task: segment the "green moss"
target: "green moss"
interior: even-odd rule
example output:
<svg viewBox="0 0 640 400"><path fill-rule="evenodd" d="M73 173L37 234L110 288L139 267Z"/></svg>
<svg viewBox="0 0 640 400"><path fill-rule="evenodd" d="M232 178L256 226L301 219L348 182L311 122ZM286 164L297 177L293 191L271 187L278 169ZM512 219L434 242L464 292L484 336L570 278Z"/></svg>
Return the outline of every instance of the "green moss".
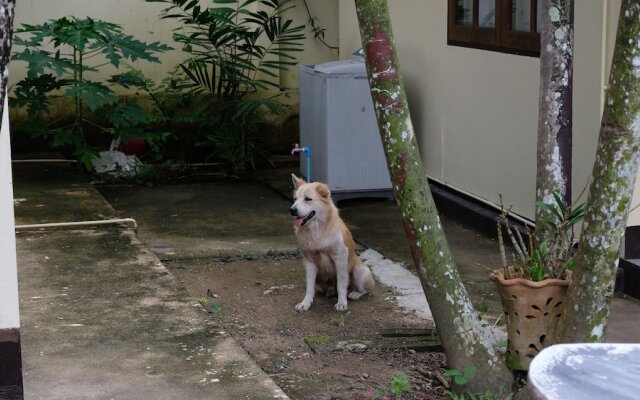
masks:
<svg viewBox="0 0 640 400"><path fill-rule="evenodd" d="M604 328L606 325L608 318L610 305L597 312L588 327L589 332L593 332L594 327L603 326L603 332L599 335L589 334L586 338L586 342L591 343L596 343L603 342L604 336Z"/></svg>
<svg viewBox="0 0 640 400"><path fill-rule="evenodd" d="M506 363L507 367L513 370L520 371L524 370L520 362L520 358L518 356L515 352L507 351L506 356L505 354L506 359Z"/></svg>
<svg viewBox="0 0 640 400"><path fill-rule="evenodd" d="M640 107L639 103L635 100L640 89L640 79L634 72L635 67L631 61L638 56L637 40L640 35L640 24L638 24L638 7L630 6L621 11L617 36L616 47L613 58L611 78L609 84L610 88L607 100L604 119L611 120L624 127L630 127Z"/></svg>
<svg viewBox="0 0 640 400"><path fill-rule="evenodd" d="M332 338L328 336L313 336L305 339L305 343L310 344L325 344L333 340L332 339Z"/></svg>

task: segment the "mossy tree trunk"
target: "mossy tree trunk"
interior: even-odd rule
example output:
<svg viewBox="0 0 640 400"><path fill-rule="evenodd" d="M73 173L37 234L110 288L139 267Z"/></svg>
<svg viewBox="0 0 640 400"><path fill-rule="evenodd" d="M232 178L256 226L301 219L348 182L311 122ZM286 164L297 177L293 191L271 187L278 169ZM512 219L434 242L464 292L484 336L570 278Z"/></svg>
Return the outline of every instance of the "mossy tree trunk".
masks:
<svg viewBox="0 0 640 400"><path fill-rule="evenodd" d="M417 271L428 301L451 369L461 370L467 366L475 366L478 372L467 388L474 392L490 390L500 395L510 392L513 377L499 354L493 349L489 329L482 325L463 285L447 243L429 187L412 125L392 34L390 19L386 0L355 0L372 97L388 166L396 199L403 216L403 221Z"/></svg>
<svg viewBox="0 0 640 400"><path fill-rule="evenodd" d="M0 122L4 111L4 99L6 95L6 88L9 71L9 64L11 51L13 28L13 18L14 14L15 0L0 0L0 105Z"/></svg>
<svg viewBox="0 0 640 400"><path fill-rule="evenodd" d="M573 18L574 0L542 0L542 11L539 17L542 21L541 38L540 72L539 113L537 149L536 201L554 204L553 192L557 193L567 206L571 204L572 121L573 42ZM541 219L551 219L549 211L537 206L535 216L536 222L535 237L538 244L545 238L552 237L551 229L548 225L541 223Z"/></svg>
<svg viewBox="0 0 640 400"><path fill-rule="evenodd" d="M565 312L559 327L559 340L566 342L602 342L608 319L613 294L621 241L624 234L640 155L640 0L623 0L621 9L608 92L607 94L589 192L572 285L570 287Z"/></svg>

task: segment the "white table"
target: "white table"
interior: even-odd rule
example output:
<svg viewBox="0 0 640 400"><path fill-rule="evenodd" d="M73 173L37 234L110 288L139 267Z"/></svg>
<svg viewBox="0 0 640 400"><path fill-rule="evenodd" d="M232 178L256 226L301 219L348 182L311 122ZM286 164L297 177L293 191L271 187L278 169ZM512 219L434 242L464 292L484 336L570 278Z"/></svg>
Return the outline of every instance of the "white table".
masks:
<svg viewBox="0 0 640 400"><path fill-rule="evenodd" d="M528 376L528 385L530 393L534 399L539 400L614 400L621 399L636 400L640 399L640 344L580 344L562 344L554 345L545 349L534 358L530 366Z"/></svg>

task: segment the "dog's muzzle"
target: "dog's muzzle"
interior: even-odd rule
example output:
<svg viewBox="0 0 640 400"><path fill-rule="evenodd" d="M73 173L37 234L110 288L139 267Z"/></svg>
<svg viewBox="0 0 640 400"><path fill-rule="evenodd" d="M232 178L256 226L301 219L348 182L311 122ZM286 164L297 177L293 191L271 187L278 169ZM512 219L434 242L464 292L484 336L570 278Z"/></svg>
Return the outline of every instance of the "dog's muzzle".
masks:
<svg viewBox="0 0 640 400"><path fill-rule="evenodd" d="M310 220L315 216L315 211L311 211L310 213L305 216L301 217L302 216L298 216L298 212L297 208L293 207L289 209L291 215L296 217L294 221L294 226L299 228L303 226Z"/></svg>

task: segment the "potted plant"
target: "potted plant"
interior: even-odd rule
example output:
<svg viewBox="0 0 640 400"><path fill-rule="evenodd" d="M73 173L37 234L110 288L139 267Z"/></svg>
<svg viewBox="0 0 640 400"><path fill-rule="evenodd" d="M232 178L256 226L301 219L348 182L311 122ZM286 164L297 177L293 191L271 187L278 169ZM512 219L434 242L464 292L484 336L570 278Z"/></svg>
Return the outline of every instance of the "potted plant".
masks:
<svg viewBox="0 0 640 400"><path fill-rule="evenodd" d="M503 268L492 272L491 277L498 287L505 314L508 334L506 357L507 365L514 370L526 370L534 356L544 348L555 343L557 323L562 313L567 290L571 280L571 272L575 263L575 241L574 226L582 220L584 215L584 204L574 207L565 205L558 194L553 193L554 203L537 202L537 205L549 211L551 218L539 221L551 227L551 235L537 244L531 233L527 231L527 244L523 239L519 230L511 226L507 217L507 213L501 203L501 214L497 225L500 250ZM503 236L503 226L513 246L515 253L513 264L508 263Z"/></svg>

